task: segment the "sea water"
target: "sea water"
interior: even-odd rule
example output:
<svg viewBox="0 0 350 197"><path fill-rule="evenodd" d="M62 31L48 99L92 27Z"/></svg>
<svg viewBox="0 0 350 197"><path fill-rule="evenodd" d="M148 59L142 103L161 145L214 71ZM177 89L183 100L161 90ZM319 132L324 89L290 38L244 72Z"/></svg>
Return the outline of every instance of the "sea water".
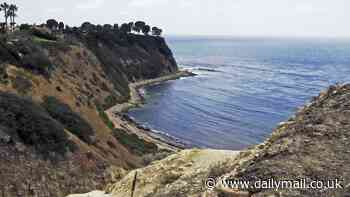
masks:
<svg viewBox="0 0 350 197"><path fill-rule="evenodd" d="M231 38L209 37L168 37L167 41L180 67L192 70L197 76L169 82L145 88L146 105L141 108L133 109L128 113L138 122L155 130L165 132L193 146L206 148L229 149L237 150L260 143L268 137L279 122L287 120L300 107L309 101L322 90L335 83L350 82L350 41L338 39L298 39L276 38Z"/></svg>

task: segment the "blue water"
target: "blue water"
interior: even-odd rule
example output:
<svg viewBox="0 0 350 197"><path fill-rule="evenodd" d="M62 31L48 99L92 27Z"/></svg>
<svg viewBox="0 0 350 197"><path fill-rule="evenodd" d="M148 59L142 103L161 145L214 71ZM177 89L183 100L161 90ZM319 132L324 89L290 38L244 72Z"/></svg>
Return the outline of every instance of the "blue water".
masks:
<svg viewBox="0 0 350 197"><path fill-rule="evenodd" d="M306 39L222 38L171 37L167 40L180 66L186 68L191 68L198 76L165 83L146 88L145 91L147 104L142 108L132 110L128 113L139 122L157 130L166 132L194 146L224 149L241 149L261 142L268 137L279 122L287 120L297 109L328 86L337 82L350 82L350 41L346 40ZM197 68L213 69L217 72L201 70Z"/></svg>

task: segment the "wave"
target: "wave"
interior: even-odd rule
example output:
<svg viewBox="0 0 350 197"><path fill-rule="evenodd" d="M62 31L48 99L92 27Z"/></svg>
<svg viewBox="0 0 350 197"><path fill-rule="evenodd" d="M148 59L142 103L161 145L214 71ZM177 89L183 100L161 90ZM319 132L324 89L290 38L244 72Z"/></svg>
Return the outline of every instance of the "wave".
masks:
<svg viewBox="0 0 350 197"><path fill-rule="evenodd" d="M198 71L213 72L224 72L216 69L215 69L203 67L191 67L185 66L187 67L182 67L184 68L191 71Z"/></svg>

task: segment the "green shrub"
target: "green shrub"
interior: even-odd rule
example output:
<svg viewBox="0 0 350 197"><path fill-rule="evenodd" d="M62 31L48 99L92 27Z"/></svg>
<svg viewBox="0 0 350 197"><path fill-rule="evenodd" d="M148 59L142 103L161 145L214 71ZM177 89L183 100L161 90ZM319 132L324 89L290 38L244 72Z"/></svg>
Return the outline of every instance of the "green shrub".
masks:
<svg viewBox="0 0 350 197"><path fill-rule="evenodd" d="M73 142L69 141L68 137L64 131L64 127L59 123L50 117L44 109L30 100L19 97L13 94L0 92L0 124L2 127L7 129L3 130L13 138L21 141L27 145L33 146L38 152L48 156L53 155L50 153L55 153L64 154L68 149L73 150L74 146Z"/></svg>
<svg viewBox="0 0 350 197"><path fill-rule="evenodd" d="M114 125L112 121L110 120L108 116L100 105L97 105L97 110L101 119L102 119L109 129L110 128L112 130L114 129Z"/></svg>
<svg viewBox="0 0 350 197"><path fill-rule="evenodd" d="M104 99L104 104L103 106L105 106L102 108L107 109L117 104L118 103L118 99L113 95L110 95Z"/></svg>
<svg viewBox="0 0 350 197"><path fill-rule="evenodd" d="M22 62L24 66L24 67L28 68L32 70L38 70L38 71L46 73L50 68L52 64L51 63L49 59L43 52L39 51L38 52L30 53L24 56Z"/></svg>
<svg viewBox="0 0 350 197"><path fill-rule="evenodd" d="M56 41L57 39L57 37L52 34L48 32L44 31L34 28L32 31L32 34L37 37L40 38L51 41Z"/></svg>
<svg viewBox="0 0 350 197"><path fill-rule="evenodd" d="M68 130L74 134L86 143L91 144L93 143L92 137L95 133L92 127L66 104L63 103L54 97L45 97L43 102L42 105L48 112L51 116L65 126Z"/></svg>
<svg viewBox="0 0 350 197"><path fill-rule="evenodd" d="M144 155L149 153L153 153L157 152L158 148L154 143L148 142L144 140L139 138L136 134L129 134L125 131L122 129L114 129L113 132L113 136L122 144L126 147L132 152L139 155Z"/></svg>
<svg viewBox="0 0 350 197"><path fill-rule="evenodd" d="M20 30L23 31L30 30L31 29L31 25L27 24L21 24L20 26Z"/></svg>

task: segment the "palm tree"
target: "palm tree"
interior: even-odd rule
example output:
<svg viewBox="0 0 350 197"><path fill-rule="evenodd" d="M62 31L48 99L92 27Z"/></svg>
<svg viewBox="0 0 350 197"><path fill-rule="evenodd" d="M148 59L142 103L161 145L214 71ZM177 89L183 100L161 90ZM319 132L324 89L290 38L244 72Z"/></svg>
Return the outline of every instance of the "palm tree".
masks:
<svg viewBox="0 0 350 197"><path fill-rule="evenodd" d="M15 23L16 25L15 21L15 17L17 16L16 12L18 11L18 7L16 5L12 4L9 6L8 12L9 18L10 16L10 21L11 29L13 30Z"/></svg>
<svg viewBox="0 0 350 197"><path fill-rule="evenodd" d="M8 11L10 6L6 3L2 3L1 5L0 3L0 7L3 12L4 10L5 23L7 29L8 19L9 15L8 17Z"/></svg>

